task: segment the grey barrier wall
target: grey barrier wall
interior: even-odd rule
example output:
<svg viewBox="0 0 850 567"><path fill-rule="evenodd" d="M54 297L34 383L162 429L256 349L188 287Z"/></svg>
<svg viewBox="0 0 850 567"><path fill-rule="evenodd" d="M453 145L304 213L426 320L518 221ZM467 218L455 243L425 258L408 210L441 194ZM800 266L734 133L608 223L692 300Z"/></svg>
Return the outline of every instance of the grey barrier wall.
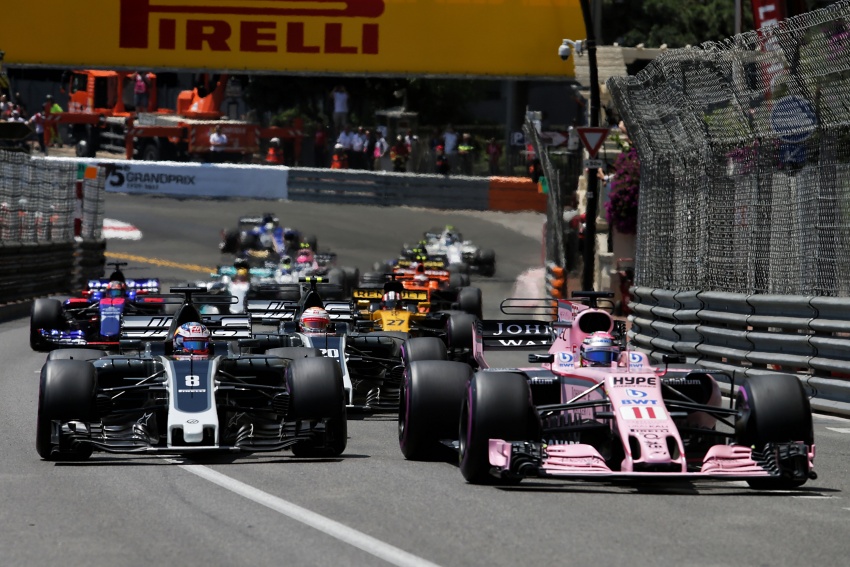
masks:
<svg viewBox="0 0 850 567"><path fill-rule="evenodd" d="M633 314L629 336L632 346L658 359L665 354L683 355L688 362L728 372L737 383L755 374L791 373L797 375L809 389L813 409L850 416L850 298L802 296L732 294L725 292L679 292L637 286L634 290Z"/></svg>
<svg viewBox="0 0 850 567"><path fill-rule="evenodd" d="M319 168L290 168L288 182L288 195L290 200L350 204L362 204L386 206L396 206L401 205L418 207L481 210L489 210L489 178L381 172Z"/></svg>

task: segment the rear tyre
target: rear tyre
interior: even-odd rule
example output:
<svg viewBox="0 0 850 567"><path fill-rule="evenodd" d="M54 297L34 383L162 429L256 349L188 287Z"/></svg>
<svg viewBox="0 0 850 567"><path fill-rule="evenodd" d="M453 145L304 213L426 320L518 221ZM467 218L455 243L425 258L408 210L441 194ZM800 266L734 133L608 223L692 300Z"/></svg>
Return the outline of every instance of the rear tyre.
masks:
<svg viewBox="0 0 850 567"><path fill-rule="evenodd" d="M489 277L494 275L496 271L495 258L495 251L491 249L483 249L479 251L478 256L479 269L478 270L480 275Z"/></svg>
<svg viewBox="0 0 850 567"><path fill-rule="evenodd" d="M471 350L473 345L473 326L479 318L477 316L466 313L451 313L447 321L446 328L446 339L449 349L454 350Z"/></svg>
<svg viewBox="0 0 850 567"><path fill-rule="evenodd" d="M335 360L323 357L311 357L294 359L286 370L286 382L290 397L290 405L289 418L293 420L315 422L324 421L325 436L301 441L292 446L293 455L299 457L325 458L338 456L345 450L347 443L347 421L341 369Z"/></svg>
<svg viewBox="0 0 850 567"><path fill-rule="evenodd" d="M96 383L96 375L94 367L87 361L79 360L58 360L47 361L41 371L39 392L36 437L36 450L44 460L83 460L89 458L93 450L89 444L76 449L59 453L58 446L51 442L52 424L54 420L62 421L79 420L87 423L91 421L94 413L94 399Z"/></svg>
<svg viewBox="0 0 850 567"><path fill-rule="evenodd" d="M792 375L755 375L747 378L739 390L736 399L736 408L739 412L735 424L736 440L738 444L753 447L760 450L768 443L784 443L802 441L811 446L813 442L813 424L810 404L800 380ZM791 489L805 484L804 480L783 477L761 478L746 481L753 488L765 490L778 489Z"/></svg>
<svg viewBox="0 0 850 567"><path fill-rule="evenodd" d="M499 479L490 475L489 446L489 439L501 439L507 441L520 441L535 440L537 433L532 426L536 417L531 401L530 389L526 378L522 374L510 373L478 372L470 380L461 410L459 435L460 439L460 469L465 479L472 484L496 483Z"/></svg>
<svg viewBox="0 0 850 567"><path fill-rule="evenodd" d="M482 293L479 287L464 287L459 290L457 302L459 309L477 317L483 320L482 311Z"/></svg>
<svg viewBox="0 0 850 567"><path fill-rule="evenodd" d="M431 360L413 362L406 368L398 416L398 437L401 451L407 460L429 460L440 457L445 451L440 439L456 439L460 414L460 407L471 373L470 367L464 363Z"/></svg>
<svg viewBox="0 0 850 567"><path fill-rule="evenodd" d="M409 339L402 344L401 351L402 363L406 366L415 361L434 360L444 361L448 359L446 347L443 341L435 337L418 337Z"/></svg>
<svg viewBox="0 0 850 567"><path fill-rule="evenodd" d="M161 154L159 146L155 141L151 141L145 145L141 151L139 159L146 161L160 161L161 157Z"/></svg>
<svg viewBox="0 0 850 567"><path fill-rule="evenodd" d="M60 301L53 299L38 298L34 301L31 313L30 332L30 343L31 347L34 351L43 352L49 349L49 343L42 338L38 332L39 329L65 329L67 325L62 309Z"/></svg>

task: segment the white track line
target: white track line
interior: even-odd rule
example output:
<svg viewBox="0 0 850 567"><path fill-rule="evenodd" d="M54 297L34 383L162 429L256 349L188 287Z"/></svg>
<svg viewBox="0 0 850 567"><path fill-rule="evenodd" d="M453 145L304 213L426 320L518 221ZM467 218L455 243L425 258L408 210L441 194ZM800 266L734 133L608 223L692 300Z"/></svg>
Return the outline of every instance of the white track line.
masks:
<svg viewBox="0 0 850 567"><path fill-rule="evenodd" d="M202 465L180 465L180 468L230 491L337 539L398 567L438 567L436 564L409 553L349 527L227 476Z"/></svg>

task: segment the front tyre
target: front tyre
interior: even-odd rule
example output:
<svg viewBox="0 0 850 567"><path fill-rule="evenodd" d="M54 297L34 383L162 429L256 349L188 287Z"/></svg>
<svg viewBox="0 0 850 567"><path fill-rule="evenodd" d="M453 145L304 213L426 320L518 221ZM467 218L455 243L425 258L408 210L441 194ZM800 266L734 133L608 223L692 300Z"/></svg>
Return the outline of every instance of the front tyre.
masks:
<svg viewBox="0 0 850 567"><path fill-rule="evenodd" d="M61 451L59 446L51 441L54 420L62 422L77 420L88 423L92 420L95 406L94 400L96 384L96 372L91 363L84 360L59 359L46 362L41 371L39 391L36 436L36 450L44 460L83 460L89 458L92 452L91 444L82 444L75 448Z"/></svg>
<svg viewBox="0 0 850 567"><path fill-rule="evenodd" d="M30 330L30 343L32 350L39 352L49 350L49 343L43 339L38 331L41 329L46 329L50 330L57 329L65 329L67 326L65 318L63 314L61 302L55 299L39 298L34 301L31 313Z"/></svg>
<svg viewBox="0 0 850 567"><path fill-rule="evenodd" d="M813 444L813 424L810 404L800 380L792 374L749 376L739 390L735 400L738 413L735 424L736 443L761 450L769 443L785 443L804 442L808 447ZM765 490L776 489L791 489L803 485L807 480L784 475L780 477L768 478L755 478L746 482L753 488Z"/></svg>
<svg viewBox="0 0 850 567"><path fill-rule="evenodd" d="M404 381L398 416L398 435L400 449L407 460L429 460L439 457L443 448L441 439L456 439L460 407L471 373L470 366L461 363L435 360L412 362L405 370Z"/></svg>
<svg viewBox="0 0 850 567"><path fill-rule="evenodd" d="M507 441L519 441L536 440L539 429L536 413L532 405L530 388L527 379L521 374L506 372L477 372L470 380L461 410L459 433L460 441L460 470L466 480L473 484L495 483L497 479L490 474L489 439L501 439Z"/></svg>
<svg viewBox="0 0 850 567"><path fill-rule="evenodd" d="M336 360L323 357L294 358L286 369L286 382L290 397L289 419L304 422L313 422L314 427L320 427L318 422L324 422L324 435L301 441L292 446L293 455L298 457L327 458L339 456L347 447L347 420L342 375L340 367Z"/></svg>

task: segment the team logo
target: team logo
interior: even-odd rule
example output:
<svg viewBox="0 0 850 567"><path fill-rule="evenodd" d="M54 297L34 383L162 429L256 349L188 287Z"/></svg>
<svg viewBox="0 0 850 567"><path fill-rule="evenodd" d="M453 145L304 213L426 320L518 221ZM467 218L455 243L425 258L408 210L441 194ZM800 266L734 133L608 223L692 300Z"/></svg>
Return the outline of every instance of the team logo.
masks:
<svg viewBox="0 0 850 567"><path fill-rule="evenodd" d="M385 9L385 0L280 0L260 2L243 0L218 3L184 1L180 6L165 0L120 0L119 48L225 52L248 52L327 54L378 54L379 25L368 21L381 17ZM343 36L347 27L357 27L359 42L344 45ZM311 43L307 37L320 35L321 39Z"/></svg>
<svg viewBox="0 0 850 567"><path fill-rule="evenodd" d="M636 398L644 398L648 396L648 393L645 391L633 389L629 389L625 392L629 397Z"/></svg>

